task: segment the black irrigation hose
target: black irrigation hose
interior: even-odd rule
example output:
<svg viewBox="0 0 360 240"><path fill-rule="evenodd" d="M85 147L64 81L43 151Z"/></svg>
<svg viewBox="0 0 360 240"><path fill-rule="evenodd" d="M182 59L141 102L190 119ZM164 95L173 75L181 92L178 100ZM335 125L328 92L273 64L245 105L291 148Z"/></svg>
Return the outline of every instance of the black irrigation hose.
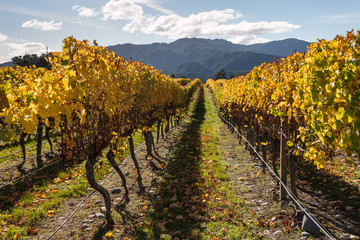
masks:
<svg viewBox="0 0 360 240"><path fill-rule="evenodd" d="M60 161L61 160L57 160L53 162L52 162L49 164L33 171L9 183L2 186L0 186L0 190L8 186L12 185L20 180L30 176L37 172L41 171L43 169L53 165L54 164ZM39 155L33 156L30 157L25 160L29 161L38 157L40 157L51 151L47 151ZM13 165L0 169L1 171L5 169L9 169L16 166L18 164L14 164L16 165Z"/></svg>
<svg viewBox="0 0 360 240"><path fill-rule="evenodd" d="M52 151L51 150L50 148L49 150L48 150L43 153L39 155L29 156L31 157L26 158L26 161L29 161L38 157L40 157ZM0 171L5 170L3 169L8 169L12 168L20 163L18 162L15 163L15 164L1 168L0 167ZM16 158L15 158L11 160L16 160ZM22 159L21 162L23 161Z"/></svg>
<svg viewBox="0 0 360 240"><path fill-rule="evenodd" d="M96 193L96 191L94 190L84 198L77 206L64 222L48 237L47 236L46 240L50 239L65 225L80 208L86 200ZM99 184L102 185L107 182L110 178L116 171L117 170L114 170ZM120 167L124 166L130 158L132 156L130 155L126 157L126 159L118 166ZM138 146L136 150L133 152L137 153L140 148L144 145L144 141L142 144Z"/></svg>
<svg viewBox="0 0 360 240"><path fill-rule="evenodd" d="M335 239L331 234L311 213L304 205L300 203L300 201L287 187L275 173L268 164L256 150L254 146L239 132L233 124L228 121L218 112L219 117L225 122L229 124L234 130L244 141L248 143L255 153L259 158L265 165L270 173L276 178L283 187L291 199L295 202L302 212L318 226L324 233L329 239L333 240Z"/></svg>
<svg viewBox="0 0 360 240"><path fill-rule="evenodd" d="M0 159L2 159L16 154L22 152L22 150L18 150L18 151L11 153L5 156L0 157ZM24 149L29 149L34 147L38 145L36 144L29 146ZM44 141L46 144L47 140L48 139L43 139L43 143ZM56 139L55 137L54 141Z"/></svg>
<svg viewBox="0 0 360 240"><path fill-rule="evenodd" d="M0 187L0 190L4 188L12 185L19 181L28 177L36 173L37 172L38 172L55 164L61 161L62 160L57 160L45 166L35 170L15 180L10 183L7 184ZM39 155L41 156L44 154Z"/></svg>
<svg viewBox="0 0 360 240"><path fill-rule="evenodd" d="M51 239L72 217L80 208L86 200L90 198L92 195L96 193L96 191L94 190L83 199L77 206L64 222L48 237L45 239L47 240ZM102 185L107 182L110 178L116 171L117 170L114 170L99 184ZM130 159L131 155L131 153L120 165L119 163L119 167L121 167L126 164L126 162ZM138 146L134 153L137 153L141 147L146 143L144 141L142 144ZM148 163L146 167L140 172L142 173L148 167L150 163ZM132 187L136 184L134 183L133 183Z"/></svg>
<svg viewBox="0 0 360 240"><path fill-rule="evenodd" d="M77 206L64 222L45 240L51 239L66 223L67 223L71 218L80 208L86 200L90 198L92 195L96 193L96 191L94 190L84 198ZM110 178L114 173L115 175L116 170L114 170L99 184L101 185L105 184ZM129 159L130 159L131 155L129 155L122 163L117 166L121 167L126 164ZM145 143L144 141L142 144L138 146L134 153L137 153L140 149ZM149 162L141 172L142 174L147 167L148 167L150 163ZM134 186L135 184L134 182L130 187L130 188Z"/></svg>
<svg viewBox="0 0 360 240"><path fill-rule="evenodd" d="M22 152L22 150L18 150L18 151L11 153L5 156L0 157L0 159L2 159L16 154ZM26 149L32 148L38 145L36 144L34 145L32 145L25 148Z"/></svg>
<svg viewBox="0 0 360 240"><path fill-rule="evenodd" d="M77 206L64 222L48 237L45 239L47 240L51 239L71 218L80 208L87 199L89 199L92 195L96 193L95 189L94 191L87 195ZM116 171L117 170L114 170L99 184L102 185L107 182L110 178ZM130 159L131 155L131 154L127 156L127 157L120 165L119 163L119 167L121 167L126 164L126 162ZM146 143L144 142L141 143L134 152L135 153L137 153L141 147ZM150 163L148 163L146 167L141 171L141 173L148 167ZM132 186L136 185L135 184L134 182Z"/></svg>

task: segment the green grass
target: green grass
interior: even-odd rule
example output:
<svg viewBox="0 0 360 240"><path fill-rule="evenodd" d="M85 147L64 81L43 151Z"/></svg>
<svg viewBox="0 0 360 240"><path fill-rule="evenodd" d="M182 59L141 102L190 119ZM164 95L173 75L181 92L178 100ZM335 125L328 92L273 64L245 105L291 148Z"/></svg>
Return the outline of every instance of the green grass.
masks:
<svg viewBox="0 0 360 240"><path fill-rule="evenodd" d="M8 147L1 149L0 153L0 157L6 156L13 153L18 152L18 153L12 155L4 158L0 159L0 168L6 167L9 164L13 164L15 158L19 160L22 159L22 154L20 145L17 143L13 143L15 144L8 144ZM28 158L36 155L36 146L33 147L28 149L26 149L26 157ZM48 142L45 137L43 137L42 142L43 142L42 146L42 150L43 152L48 151L50 150L50 146ZM35 145L37 141L36 138L32 137L30 141L26 141L25 143L25 147L27 147ZM54 144L53 142L53 146L54 148Z"/></svg>
<svg viewBox="0 0 360 240"><path fill-rule="evenodd" d="M203 142L203 148L202 155L205 160L203 166L202 166L207 185L213 188L211 194L209 194L208 206L209 210L210 221L204 223L201 239L258 239L254 234L258 228L251 225L248 220L253 218L250 213L250 210L244 201L233 192L230 182L230 178L227 172L227 164L219 153L222 149L219 149L219 128L222 124L217 115L217 111L211 100L210 92L206 92L205 104L206 110L205 119L201 127L202 139L208 140Z"/></svg>
<svg viewBox="0 0 360 240"><path fill-rule="evenodd" d="M143 218L138 220L133 229L132 236L136 239L172 239L176 237L182 239L257 239L256 232L260 231L261 226L255 226L256 216L251 215L250 210L246 203L233 192L230 182L230 178L227 172L227 166L220 153L218 128L222 125L217 115L215 107L212 103L208 91L204 96L200 94L199 100L190 109L192 116L187 120L185 130L182 135L173 156L169 160L165 173L161 174L161 180L157 185L157 198L150 203Z"/></svg>
<svg viewBox="0 0 360 240"><path fill-rule="evenodd" d="M32 234L36 234L37 226L45 219L51 216L62 209L62 203L68 199L79 198L87 195L86 191L89 187L86 177L85 168L85 161L75 166L66 167L60 163L55 166L41 173L16 184L12 189L1 190L0 194L8 194L10 197L7 202L8 204L1 209L0 216L0 239L14 239L14 236L18 236L21 239ZM108 175L113 168L104 157L99 160L95 166L95 178L99 181ZM136 147L143 141L142 133L136 133L133 138ZM123 158L129 154L127 150L122 153ZM31 234L31 228L35 230ZM14 192L14 196L10 195Z"/></svg>

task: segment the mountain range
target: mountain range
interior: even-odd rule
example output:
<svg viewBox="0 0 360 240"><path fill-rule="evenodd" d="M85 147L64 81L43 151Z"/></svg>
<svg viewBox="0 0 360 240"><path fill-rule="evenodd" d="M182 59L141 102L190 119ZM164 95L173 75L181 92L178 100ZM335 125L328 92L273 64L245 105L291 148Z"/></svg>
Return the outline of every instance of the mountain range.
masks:
<svg viewBox="0 0 360 240"><path fill-rule="evenodd" d="M14 65L12 61L10 62L5 62L0 64L0 67L4 67L8 66L13 67Z"/></svg>
<svg viewBox="0 0 360 240"><path fill-rule="evenodd" d="M115 45L106 47L111 51L118 55L126 59L130 59L148 64L160 70L165 74L177 77L200 78L203 82L210 78L214 78L216 73L223 69L227 76L243 74L248 72L255 66L257 66L264 62L270 62L277 58L285 57L291 54L295 51L300 52L304 52L310 44L309 42L293 38L250 45L235 44L231 42L221 39L214 39L214 40L198 38L182 38L170 43L157 43L137 45L128 43ZM13 66L12 62L0 64L0 67L7 66Z"/></svg>
<svg viewBox="0 0 360 240"><path fill-rule="evenodd" d="M139 61L151 65L169 75L173 74L177 77L184 76L190 78L200 78L203 82L210 78L214 78L215 74L223 68L227 76L241 74L249 72L253 67L259 65L264 62L270 62L277 58L285 57L295 52L304 52L310 44L310 42L292 38L288 39L250 45L234 44L228 41L221 39L213 39L215 40L196 38L183 38L170 43L158 43L138 45L132 44L120 44L106 47L111 51L113 51L118 55L128 59Z"/></svg>

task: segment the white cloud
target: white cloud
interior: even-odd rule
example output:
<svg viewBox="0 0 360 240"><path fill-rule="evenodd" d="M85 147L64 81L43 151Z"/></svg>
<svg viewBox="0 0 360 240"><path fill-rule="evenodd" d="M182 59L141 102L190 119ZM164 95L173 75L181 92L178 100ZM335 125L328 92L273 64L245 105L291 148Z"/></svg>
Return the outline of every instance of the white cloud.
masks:
<svg viewBox="0 0 360 240"><path fill-rule="evenodd" d="M103 20L127 20L126 24L121 30L133 33L140 33L164 36L174 39L189 37L203 37L212 38L212 37L229 39L235 43L249 44L266 42L270 40L260 37L260 35L269 34L278 34L288 32L302 27L285 21L269 21L249 22L245 20L239 20L245 16L238 11L231 9L207 11L187 16L181 16L157 4L157 0L109 0L102 9ZM145 6L165 14L158 16L153 15L150 13L144 13L144 10L149 10L143 7Z"/></svg>
<svg viewBox="0 0 360 240"><path fill-rule="evenodd" d="M222 35L235 35L252 34L257 35L273 33L284 33L296 29L300 28L300 25L296 25L288 23L289 22L279 21L266 22L264 21L251 23L244 20L238 23L234 24L227 24L217 25L210 29L204 31L208 33L216 32Z"/></svg>
<svg viewBox="0 0 360 240"><path fill-rule="evenodd" d="M15 56L18 56L26 54L41 54L46 52L46 47L43 43L37 42L28 42L22 43L6 42L5 45L6 46L9 48L10 52L9 54L9 58L11 58Z"/></svg>
<svg viewBox="0 0 360 240"><path fill-rule="evenodd" d="M56 31L61 29L62 27L62 22L55 22L55 20L48 21L38 21L37 19L33 19L23 23L22 26L24 28L32 28L44 31Z"/></svg>
<svg viewBox="0 0 360 240"><path fill-rule="evenodd" d="M175 14L175 12L165 8L157 4L152 0L132 0L137 3L142 4L148 7L158 11L169 15L171 14Z"/></svg>
<svg viewBox="0 0 360 240"><path fill-rule="evenodd" d="M133 33L138 31L144 33L165 36L174 39L188 37L216 37L231 38L236 41L248 44L256 42L263 42L267 40L256 36L259 35L266 34L283 33L299 28L301 26L282 21L277 21L267 22L263 21L259 22L248 22L244 20L236 23L235 21L244 16L239 12L232 9L226 9L221 11L216 10L208 12L203 12L196 14L192 14L187 17L183 17L176 14L166 15L155 17L146 17L143 15L139 18L134 19L123 28L124 31L132 32Z"/></svg>
<svg viewBox="0 0 360 240"><path fill-rule="evenodd" d="M141 6L137 4L135 4L135 1L129 0L111 0L105 4L106 5L102 7L102 12L104 15L103 19L106 20L131 20L137 18L135 17L140 17L144 14L143 10Z"/></svg>
<svg viewBox="0 0 360 240"><path fill-rule="evenodd" d="M9 37L0 33L0 42L6 41L8 38Z"/></svg>
<svg viewBox="0 0 360 240"><path fill-rule="evenodd" d="M263 43L268 42L271 40L259 37L258 37L255 35L239 35L241 36L237 36L227 39L233 43L238 44L251 45L249 44Z"/></svg>
<svg viewBox="0 0 360 240"><path fill-rule="evenodd" d="M40 42L31 42L24 40L17 39L9 37L7 39L3 41L0 45L0 63L5 62L11 61L12 58L16 56L21 56L27 54L36 54L40 55L44 53L48 50L48 52L50 52L54 50L52 49L47 49L46 45Z"/></svg>
<svg viewBox="0 0 360 240"><path fill-rule="evenodd" d="M139 17L143 16L144 12L142 6L145 6L168 15L175 14L175 12L165 8L156 3L154 0L109 0L103 7L101 12L104 14L103 20L132 20Z"/></svg>
<svg viewBox="0 0 360 240"><path fill-rule="evenodd" d="M330 23L345 23L358 22L360 18L360 14L358 13L349 13L351 14L346 14L328 15L322 16L320 17L323 22Z"/></svg>
<svg viewBox="0 0 360 240"><path fill-rule="evenodd" d="M97 11L93 8L94 9L84 7L77 5L76 5L72 7L72 11L73 10L78 12L79 16L84 17L94 17L98 15L100 13Z"/></svg>

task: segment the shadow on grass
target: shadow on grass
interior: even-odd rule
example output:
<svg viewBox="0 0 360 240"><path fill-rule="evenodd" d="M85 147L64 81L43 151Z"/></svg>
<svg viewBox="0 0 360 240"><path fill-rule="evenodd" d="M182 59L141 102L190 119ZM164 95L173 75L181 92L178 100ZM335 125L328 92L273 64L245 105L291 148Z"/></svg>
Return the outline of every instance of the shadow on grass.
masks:
<svg viewBox="0 0 360 240"><path fill-rule="evenodd" d="M16 147L19 147L20 150L20 142L17 140L14 141L16 142L7 143L0 146L0 151L4 150L5 149ZM36 143L36 138L26 137L25 143L28 144L28 143L32 143L32 144ZM27 135L30 136L32 135Z"/></svg>
<svg viewBox="0 0 360 240"><path fill-rule="evenodd" d="M114 229L114 225L113 223L109 223L107 224L105 223L100 226L99 226L92 239L95 240L99 240L103 239L106 234L108 231L112 231Z"/></svg>
<svg viewBox="0 0 360 240"><path fill-rule="evenodd" d="M298 184L298 188L302 191L320 199L318 204L310 202L305 199L302 199L306 205L317 208L321 211L328 214L324 214L318 213L320 217L325 219L333 224L337 227L351 234L360 235L360 188L350 184L344 180L341 176L334 175L325 170L318 170L312 163L303 163L299 165L302 174L299 178L299 180L304 180L310 184L304 185ZM322 199L325 199L332 204L321 203Z"/></svg>
<svg viewBox="0 0 360 240"><path fill-rule="evenodd" d="M191 237L194 233L200 229L201 222L199 216L205 213L205 204L202 200L203 190L200 188L202 180L200 169L201 159L201 141L200 126L204 120L205 110L204 96L203 89L201 89L199 95L191 121L186 127L184 132L172 158L170 159L162 176L162 181L156 185L158 195L151 202L154 211L148 213L147 217L150 222L152 230L152 238L159 239L161 234L165 234L182 239ZM135 234L138 239L148 239L147 228L139 227L135 230Z"/></svg>
<svg viewBox="0 0 360 240"><path fill-rule="evenodd" d="M0 210L2 211L12 207L16 203L21 199L23 195L27 193L27 191L31 189L35 186L41 186L47 182L52 182L54 178L58 176L59 172L60 172L74 165L75 163L71 165L60 161L53 164L50 162L48 167L44 168L30 176L24 178L18 181L13 184L6 186L0 189ZM36 171L37 169L35 168L30 171ZM47 157L45 161L49 160ZM15 169L12 171L19 171ZM31 172L29 171L24 174Z"/></svg>

